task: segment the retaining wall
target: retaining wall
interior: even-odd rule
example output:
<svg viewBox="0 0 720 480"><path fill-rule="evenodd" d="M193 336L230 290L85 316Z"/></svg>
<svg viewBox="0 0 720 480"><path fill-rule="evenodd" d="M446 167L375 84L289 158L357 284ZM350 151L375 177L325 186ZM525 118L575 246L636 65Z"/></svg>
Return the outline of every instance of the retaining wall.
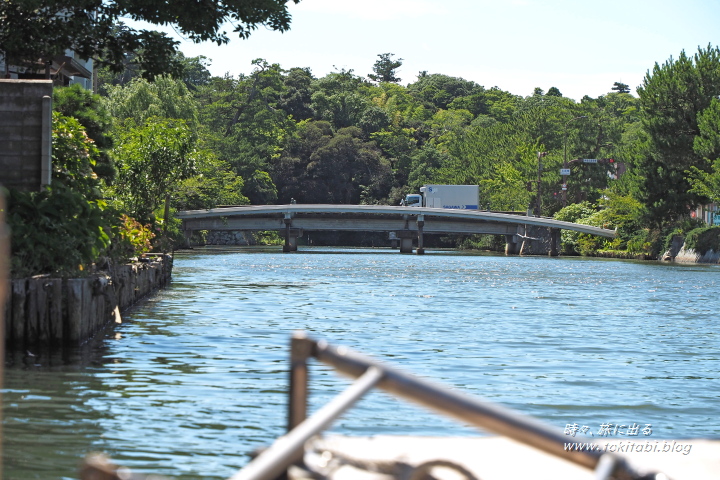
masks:
<svg viewBox="0 0 720 480"><path fill-rule="evenodd" d="M239 245L243 246L254 245L255 241L251 233L244 231L240 231L230 230L226 231L220 230L212 230L207 233L206 244L209 245Z"/></svg>
<svg viewBox="0 0 720 480"><path fill-rule="evenodd" d="M9 349L37 346L81 345L110 323L120 323L120 312L147 295L169 283L172 267L172 257L168 255L157 255L149 261L123 265L112 268L110 272L97 273L84 278L68 279L53 278L45 275L22 279L15 279L10 282L5 315L5 339Z"/></svg>
<svg viewBox="0 0 720 480"><path fill-rule="evenodd" d="M671 242L669 250L662 255L661 259L665 261L681 263L695 263L718 264L720 263L720 252L714 252L712 249L704 254L699 253L693 249L686 249L684 241L684 237L680 235L674 235Z"/></svg>

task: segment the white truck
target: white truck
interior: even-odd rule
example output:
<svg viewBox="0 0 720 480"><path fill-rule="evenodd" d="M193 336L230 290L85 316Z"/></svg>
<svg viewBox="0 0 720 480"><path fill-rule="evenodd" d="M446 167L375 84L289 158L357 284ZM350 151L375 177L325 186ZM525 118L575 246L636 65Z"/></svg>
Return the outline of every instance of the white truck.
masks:
<svg viewBox="0 0 720 480"><path fill-rule="evenodd" d="M472 209L477 210L479 207L479 187L476 185L426 185L420 188L421 194L407 194L404 200L405 206L418 207L442 208L455 209Z"/></svg>

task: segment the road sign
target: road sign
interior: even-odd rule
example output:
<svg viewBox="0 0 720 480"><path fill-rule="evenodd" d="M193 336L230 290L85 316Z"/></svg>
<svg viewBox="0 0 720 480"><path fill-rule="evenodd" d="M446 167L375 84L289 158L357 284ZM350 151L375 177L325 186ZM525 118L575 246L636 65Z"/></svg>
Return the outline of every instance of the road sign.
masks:
<svg viewBox="0 0 720 480"><path fill-rule="evenodd" d="M583 163L598 163L598 159L582 159Z"/></svg>
<svg viewBox="0 0 720 480"><path fill-rule="evenodd" d="M570 175L571 173L571 169L567 168L561 168L560 170L560 174L563 175Z"/></svg>
<svg viewBox="0 0 720 480"><path fill-rule="evenodd" d="M563 184L562 186L562 190L565 191L567 190L567 188L566 184Z"/></svg>

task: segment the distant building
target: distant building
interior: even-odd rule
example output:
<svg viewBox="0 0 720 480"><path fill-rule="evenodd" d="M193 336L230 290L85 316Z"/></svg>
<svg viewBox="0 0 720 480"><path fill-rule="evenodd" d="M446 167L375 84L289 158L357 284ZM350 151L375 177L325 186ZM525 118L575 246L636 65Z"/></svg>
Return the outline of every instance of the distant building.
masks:
<svg viewBox="0 0 720 480"><path fill-rule="evenodd" d="M698 206L695 210L691 211L691 217L699 219L709 225L720 225L720 211L716 203L707 204Z"/></svg>
<svg viewBox="0 0 720 480"><path fill-rule="evenodd" d="M64 55L59 55L53 58L49 65L45 65L39 62L34 66L28 67L10 65L6 65L4 57L0 54L0 78L11 79L26 79L39 80L46 79L46 68L49 67L50 78L55 86L68 86L74 84L79 84L84 88L88 90L93 90L93 60L84 60L76 56L74 51L70 50L66 50Z"/></svg>

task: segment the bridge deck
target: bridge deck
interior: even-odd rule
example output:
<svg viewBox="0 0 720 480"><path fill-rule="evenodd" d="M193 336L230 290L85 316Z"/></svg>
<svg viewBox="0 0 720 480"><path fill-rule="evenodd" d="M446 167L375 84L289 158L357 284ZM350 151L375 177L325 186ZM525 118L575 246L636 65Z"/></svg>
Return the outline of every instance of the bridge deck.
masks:
<svg viewBox="0 0 720 480"><path fill-rule="evenodd" d="M415 207L372 205L293 204L289 205L263 205L241 206L178 212L178 217L182 219L189 230L267 230L284 228L288 218L294 228L302 228L308 230L373 230L378 231L417 230L417 220L424 221L424 233L465 233L516 234L518 226L538 226L569 230L611 238L615 237L614 230L560 221L550 218L528 216L486 211Z"/></svg>

